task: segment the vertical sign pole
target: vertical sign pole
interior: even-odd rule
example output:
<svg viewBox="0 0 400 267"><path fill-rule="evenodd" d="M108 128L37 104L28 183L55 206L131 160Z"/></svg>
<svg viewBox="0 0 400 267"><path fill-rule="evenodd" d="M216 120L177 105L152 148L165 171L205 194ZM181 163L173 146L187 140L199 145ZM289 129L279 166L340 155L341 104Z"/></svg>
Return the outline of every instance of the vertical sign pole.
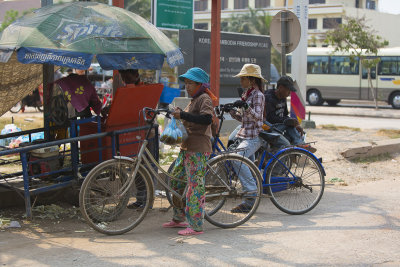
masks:
<svg viewBox="0 0 400 267"><path fill-rule="evenodd" d="M288 16L286 11L282 11L284 12L281 12L281 76L286 75L286 56L288 41L289 43L288 36L288 20L287 18Z"/></svg>
<svg viewBox="0 0 400 267"><path fill-rule="evenodd" d="M293 78L295 79L298 86L298 89L296 93L292 93L291 100L291 116L298 119L300 122L305 119L306 110L305 109L306 85L307 83L307 49L308 43L307 39L308 27L308 0L294 0L293 10L295 14L298 18L301 26L301 37L297 48L293 51L292 55L292 59L291 72Z"/></svg>
<svg viewBox="0 0 400 267"><path fill-rule="evenodd" d="M211 88L213 92L217 98L217 102L212 104L217 105L219 104L219 98L220 76L220 30L221 8L221 0L212 0L211 19L211 40L210 63L210 82Z"/></svg>

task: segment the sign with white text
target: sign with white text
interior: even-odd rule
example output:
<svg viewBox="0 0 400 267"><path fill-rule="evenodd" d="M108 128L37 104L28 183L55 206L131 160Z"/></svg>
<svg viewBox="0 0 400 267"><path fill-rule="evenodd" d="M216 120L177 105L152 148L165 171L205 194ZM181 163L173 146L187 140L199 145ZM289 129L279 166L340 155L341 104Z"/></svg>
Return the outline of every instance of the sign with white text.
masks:
<svg viewBox="0 0 400 267"><path fill-rule="evenodd" d="M171 29L169 30L192 29L193 27L193 0L155 0L154 8L154 19L155 17L154 25L158 28Z"/></svg>

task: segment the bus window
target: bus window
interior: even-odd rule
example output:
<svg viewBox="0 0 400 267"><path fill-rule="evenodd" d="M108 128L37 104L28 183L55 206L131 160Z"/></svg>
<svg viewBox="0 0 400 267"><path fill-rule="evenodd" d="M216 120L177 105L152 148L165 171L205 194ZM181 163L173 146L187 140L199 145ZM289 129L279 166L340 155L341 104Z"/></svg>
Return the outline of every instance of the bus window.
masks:
<svg viewBox="0 0 400 267"><path fill-rule="evenodd" d="M358 63L358 58L355 58L352 62L349 56L331 56L330 58L329 71L330 74L336 74L353 75L357 75L359 74Z"/></svg>
<svg viewBox="0 0 400 267"><path fill-rule="evenodd" d="M398 63L399 59L399 57L381 57L381 59L378 66L378 74L381 75L399 75L399 67L400 67Z"/></svg>
<svg viewBox="0 0 400 267"><path fill-rule="evenodd" d="M328 68L327 68L329 60L329 57L327 56L308 56L307 59L307 73L310 74L323 74L328 73Z"/></svg>

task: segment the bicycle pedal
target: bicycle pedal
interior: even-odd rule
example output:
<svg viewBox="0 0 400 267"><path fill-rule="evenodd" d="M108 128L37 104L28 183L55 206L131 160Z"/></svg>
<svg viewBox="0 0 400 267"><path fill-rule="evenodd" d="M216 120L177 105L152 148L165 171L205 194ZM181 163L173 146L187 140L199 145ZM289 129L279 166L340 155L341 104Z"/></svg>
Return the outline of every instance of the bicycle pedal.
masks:
<svg viewBox="0 0 400 267"><path fill-rule="evenodd" d="M323 162L323 158L321 157L317 159L320 161L318 162L322 163Z"/></svg>

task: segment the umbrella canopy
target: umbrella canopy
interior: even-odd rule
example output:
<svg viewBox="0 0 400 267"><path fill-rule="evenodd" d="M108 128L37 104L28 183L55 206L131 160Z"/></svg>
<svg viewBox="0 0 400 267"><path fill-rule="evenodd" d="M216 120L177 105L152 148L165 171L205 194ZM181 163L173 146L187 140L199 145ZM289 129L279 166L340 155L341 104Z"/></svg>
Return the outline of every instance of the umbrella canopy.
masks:
<svg viewBox="0 0 400 267"><path fill-rule="evenodd" d="M136 14L121 8L93 2L72 2L72 3L53 5L40 8L9 25L2 33L0 37L0 62L7 62L13 51L17 51L18 60L22 63L46 63L80 69L87 69L95 55L102 68L107 70L116 69L161 69L165 56L167 59L167 63L172 67L183 63L183 56L178 47L166 36L152 24Z"/></svg>

